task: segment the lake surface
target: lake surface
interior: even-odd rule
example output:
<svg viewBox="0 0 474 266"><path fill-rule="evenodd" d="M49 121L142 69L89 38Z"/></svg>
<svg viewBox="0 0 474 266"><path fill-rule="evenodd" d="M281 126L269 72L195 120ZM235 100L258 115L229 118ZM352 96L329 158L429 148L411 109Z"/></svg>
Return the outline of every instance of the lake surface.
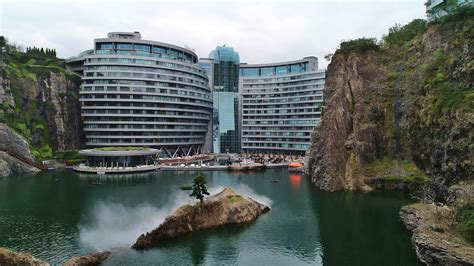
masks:
<svg viewBox="0 0 474 266"><path fill-rule="evenodd" d="M293 173L289 174L286 169L270 169L263 172L249 173L203 172L207 179L210 192L217 192L224 187L230 187L239 193L249 196L273 208L251 224L230 226L198 232L170 241L159 247L143 251L135 251L128 248L141 233L151 230L160 224L166 216L180 205L191 201L185 192L178 190L181 185L190 183L196 172L158 172L135 175L102 176L78 174L67 170L41 173L34 176L11 177L0 179L0 246L28 253L54 264L59 264L68 258L89 253L98 250L114 250L114 254L104 265L188 265L192 264L219 265L389 265L420 265L411 246L409 234L399 219L398 212L400 207L411 202L405 194L390 192L375 192L367 194L356 192L327 193L314 188L307 177ZM279 183L271 183L271 179L280 179Z"/></svg>

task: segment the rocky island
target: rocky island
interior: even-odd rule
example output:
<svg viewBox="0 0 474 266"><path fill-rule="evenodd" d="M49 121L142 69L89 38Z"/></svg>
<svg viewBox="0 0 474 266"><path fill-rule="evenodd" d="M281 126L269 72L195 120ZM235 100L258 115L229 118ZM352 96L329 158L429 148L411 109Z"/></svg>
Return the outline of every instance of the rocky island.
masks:
<svg viewBox="0 0 474 266"><path fill-rule="evenodd" d="M42 266L46 266L50 265L50 264L44 261L37 259L31 255L29 254L17 252L4 248L0 247L0 265L29 265Z"/></svg>
<svg viewBox="0 0 474 266"><path fill-rule="evenodd" d="M78 257L75 257L65 261L63 265L66 266L78 266L82 265L86 266L99 265L103 262L111 255L111 251L103 251L101 252L97 252L90 254Z"/></svg>
<svg viewBox="0 0 474 266"><path fill-rule="evenodd" d="M165 220L159 227L150 232L141 235L132 247L135 249L143 249L158 245L161 241L173 238L195 231L231 224L247 223L253 221L262 214L268 212L270 208L250 198L239 195L229 188L226 188L220 192L207 198L202 204L186 205L182 206L169 216Z"/></svg>

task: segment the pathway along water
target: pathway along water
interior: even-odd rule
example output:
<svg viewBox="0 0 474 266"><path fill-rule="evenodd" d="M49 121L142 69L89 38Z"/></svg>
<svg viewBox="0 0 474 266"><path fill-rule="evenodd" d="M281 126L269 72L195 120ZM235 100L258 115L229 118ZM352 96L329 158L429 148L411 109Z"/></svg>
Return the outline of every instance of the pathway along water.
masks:
<svg viewBox="0 0 474 266"><path fill-rule="evenodd" d="M398 211L401 206L410 202L405 194L387 192L376 192L367 194L351 192L329 193L316 190L305 177L299 174L288 173L286 169L270 169L263 172L249 173L205 172L211 193L228 186L240 193L252 196L266 204L271 204L272 210L253 223L241 226L232 226L194 233L168 242L160 247L142 251L123 249L108 260L105 265L120 265L193 264L290 265L419 265L410 243L410 236L398 219ZM131 244L139 234L157 226L173 208L190 200L185 193L179 190L179 186L190 182L197 172L162 172L133 175L107 176L83 175L68 171L43 172L35 176L11 177L0 179L0 245L19 251L27 252L56 265L68 258L96 250L111 249ZM280 179L279 183L271 183L275 179Z"/></svg>

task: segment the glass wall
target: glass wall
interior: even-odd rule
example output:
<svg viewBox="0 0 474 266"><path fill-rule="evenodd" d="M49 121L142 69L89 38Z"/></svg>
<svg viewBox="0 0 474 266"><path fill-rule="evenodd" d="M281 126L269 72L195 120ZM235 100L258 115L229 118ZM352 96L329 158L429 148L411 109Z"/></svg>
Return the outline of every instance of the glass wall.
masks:
<svg viewBox="0 0 474 266"><path fill-rule="evenodd" d="M304 72L309 70L309 62L303 62L299 63L288 65L265 67L257 68L259 67L246 67L243 65L240 70L240 75L243 77L256 77L261 76L263 77L268 76L283 75L299 73Z"/></svg>
<svg viewBox="0 0 474 266"><path fill-rule="evenodd" d="M214 119L213 131L214 153L224 153L228 152L235 153L240 152L239 123L239 92L239 76L240 62L239 55L232 47L219 46L208 55L214 60L213 68L213 72L211 76L213 80L213 97L214 101L213 105L214 113L213 115Z"/></svg>

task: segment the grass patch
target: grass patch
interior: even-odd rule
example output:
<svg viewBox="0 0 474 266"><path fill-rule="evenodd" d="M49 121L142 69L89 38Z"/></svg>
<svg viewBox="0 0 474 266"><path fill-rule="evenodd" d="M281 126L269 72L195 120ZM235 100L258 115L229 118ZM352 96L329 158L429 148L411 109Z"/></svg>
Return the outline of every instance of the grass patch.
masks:
<svg viewBox="0 0 474 266"><path fill-rule="evenodd" d="M363 174L367 177L379 178L383 178L389 180L401 180L405 182L412 183L427 183L430 181L430 177L423 171L418 168L413 162L403 161L398 161L395 159L387 157L373 162L372 163L360 165L359 172Z"/></svg>
<svg viewBox="0 0 474 266"><path fill-rule="evenodd" d="M107 147L95 148L92 150L103 151L145 151L150 150L150 148L144 147L129 146L127 147Z"/></svg>
<svg viewBox="0 0 474 266"><path fill-rule="evenodd" d="M360 39L356 39L342 42L339 47L336 51L336 53L341 53L345 55L348 55L352 53L363 53L370 50L378 51L380 48L378 44L377 46L377 40L374 38L358 38Z"/></svg>
<svg viewBox="0 0 474 266"><path fill-rule="evenodd" d="M460 223L459 230L461 235L467 240L472 243L474 243L474 205L472 202L471 204L467 204L461 207L458 211L458 219Z"/></svg>
<svg viewBox="0 0 474 266"><path fill-rule="evenodd" d="M227 197L227 201L231 203L233 203L240 202L242 199L243 198L239 195L228 195Z"/></svg>

